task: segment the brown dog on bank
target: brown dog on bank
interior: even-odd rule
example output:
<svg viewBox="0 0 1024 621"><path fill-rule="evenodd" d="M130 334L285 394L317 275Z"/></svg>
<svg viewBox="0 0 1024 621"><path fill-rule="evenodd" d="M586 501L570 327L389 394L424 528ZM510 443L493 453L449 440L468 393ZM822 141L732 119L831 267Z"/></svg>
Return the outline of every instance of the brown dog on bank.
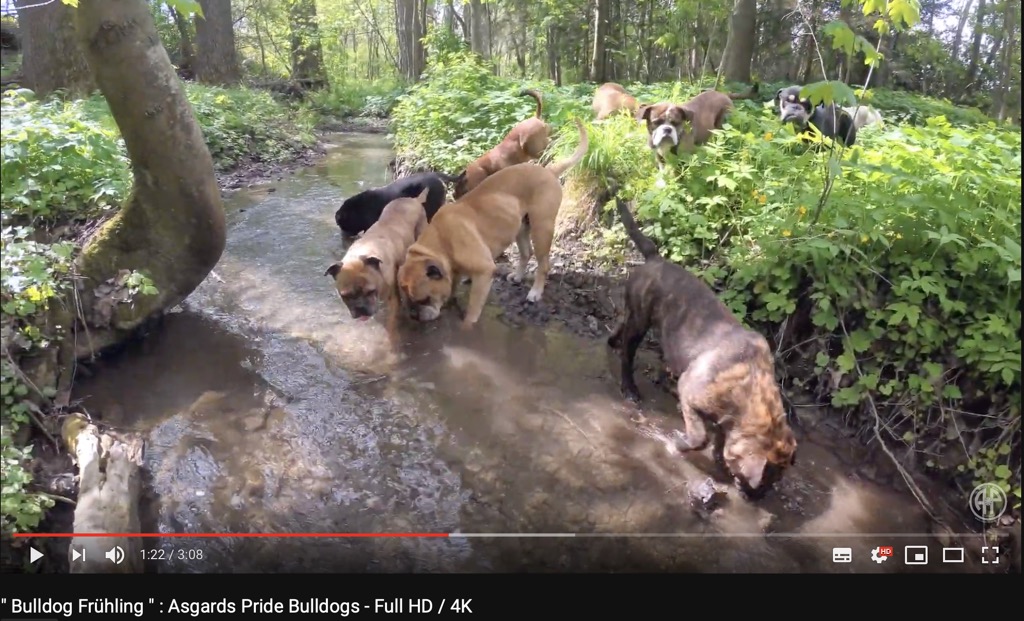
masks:
<svg viewBox="0 0 1024 621"><path fill-rule="evenodd" d="M457 200L472 190L490 175L510 166L539 159L550 143L550 127L542 119L542 95L536 90L528 89L521 92L522 95L528 95L536 100L537 105L534 117L518 122L500 143L468 166L457 178L454 185L453 197Z"/></svg>
<svg viewBox="0 0 1024 621"><path fill-rule="evenodd" d="M424 205L429 191L425 188L417 198L400 198L392 201L386 205L377 221L358 239L352 244L341 261L328 267L324 274L333 278L339 295L355 320L364 321L375 315L383 302L388 310L387 325L389 336L394 337L397 324L399 301L396 276L397 270L407 251L428 225Z"/></svg>
<svg viewBox="0 0 1024 621"><path fill-rule="evenodd" d="M471 278L471 289L462 328L471 328L478 321L488 297L496 267L495 260L514 240L519 248L519 264L508 280L520 283L525 276L528 261L535 251L537 259L537 270L526 300L536 304L542 297L548 272L556 218L562 198L561 174L581 161L588 149L588 137L583 124L577 120L580 136L579 146L569 158L544 166L533 163L517 164L495 173L461 199L443 206L433 218L420 238L410 248L398 273L399 285L417 319L428 322L438 317L442 308L453 295L454 284L463 276Z"/></svg>
<svg viewBox="0 0 1024 621"><path fill-rule="evenodd" d="M616 198L618 212L630 237L646 259L644 264L632 270L626 283L625 318L608 340L610 346L621 350L621 389L625 397L638 403L641 398L633 377L634 358L640 343L652 325L658 328L665 363L672 375L677 376L678 397L685 431L679 434L677 445L681 451L702 450L709 442L703 418L717 424L722 433L719 456L744 493L755 498L768 489L795 460L796 440L787 422L778 385L775 380L773 357L765 337L745 328L705 284L682 267L662 259L653 241L642 234L624 202Z"/></svg>
<svg viewBox="0 0 1024 621"><path fill-rule="evenodd" d="M595 90L592 107L597 121L603 120L620 111L627 111L635 116L639 106L638 101L620 85L616 83L604 83Z"/></svg>
<svg viewBox="0 0 1024 621"><path fill-rule="evenodd" d="M713 90L703 92L681 105L670 102L662 102L640 107L636 114L636 119L646 121L650 148L654 151L659 168L664 168L666 152L678 157L679 150L690 152L710 139L713 130L722 129L725 119L733 107L732 101L744 99L751 99L757 96L759 86L755 83L746 94L728 94Z"/></svg>

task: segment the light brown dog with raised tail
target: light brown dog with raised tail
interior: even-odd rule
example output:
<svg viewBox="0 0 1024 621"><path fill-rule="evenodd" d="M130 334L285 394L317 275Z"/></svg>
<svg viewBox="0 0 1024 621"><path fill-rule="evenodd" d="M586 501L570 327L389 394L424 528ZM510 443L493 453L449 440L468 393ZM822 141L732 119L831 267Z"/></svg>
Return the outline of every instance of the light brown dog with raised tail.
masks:
<svg viewBox="0 0 1024 621"><path fill-rule="evenodd" d="M518 122L499 144L470 164L458 177L455 182L453 196L457 200L472 190L490 175L510 166L539 159L550 143L550 126L542 120L543 107L541 94L537 90L527 89L520 93L535 98L537 106L534 117Z"/></svg>
<svg viewBox="0 0 1024 621"><path fill-rule="evenodd" d="M577 120L580 137L579 146L569 158L543 166L533 163L517 164L495 173L462 198L441 208L430 222L423 234L409 249L398 274L400 289L415 317L421 321L435 320L453 295L454 285L464 276L472 278L469 299L462 328L471 328L479 320L490 291L496 266L495 259L515 240L519 250L519 263L515 272L507 277L514 282L521 282L525 277L528 261L536 252L537 270L527 300L533 304L541 300L550 268L550 252L554 236L555 222L562 198L562 187L558 177L582 160L589 148L585 126Z"/></svg>

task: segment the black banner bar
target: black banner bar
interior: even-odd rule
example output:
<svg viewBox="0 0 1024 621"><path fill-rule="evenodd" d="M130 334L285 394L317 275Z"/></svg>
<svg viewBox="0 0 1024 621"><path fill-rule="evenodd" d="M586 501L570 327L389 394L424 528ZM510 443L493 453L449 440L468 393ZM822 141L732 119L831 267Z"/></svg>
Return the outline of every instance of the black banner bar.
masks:
<svg viewBox="0 0 1024 621"><path fill-rule="evenodd" d="M419 617L477 619L513 618L530 621L540 616L565 615L554 619L578 618L582 615L618 615L618 619L639 619L668 615L764 615L792 616L801 609L814 616L859 610L873 615L899 607L918 616L929 612L965 613L993 593L1007 593L1020 575L735 575L707 574L685 575L446 574L416 575L371 574L267 575L20 575L3 576L1 619L195 619L233 617L282 618L286 615L327 618L372 618Z"/></svg>

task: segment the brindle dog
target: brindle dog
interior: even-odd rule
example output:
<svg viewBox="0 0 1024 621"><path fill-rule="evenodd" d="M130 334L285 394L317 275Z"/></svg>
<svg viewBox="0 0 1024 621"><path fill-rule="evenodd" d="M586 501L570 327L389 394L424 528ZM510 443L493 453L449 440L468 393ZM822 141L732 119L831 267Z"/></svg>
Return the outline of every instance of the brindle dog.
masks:
<svg viewBox="0 0 1024 621"><path fill-rule="evenodd" d="M709 442L704 420L717 424L722 437L716 454L733 476L740 490L749 497L758 498L781 477L783 470L795 462L796 440L787 422L778 385L775 380L773 357L765 337L744 327L706 284L682 267L662 259L654 242L641 233L625 203L616 198L617 208L627 232L646 260L631 271L626 284L625 317L607 343L621 353L621 389L625 397L639 404L640 394L633 377L635 355L642 340L652 325L658 328L665 363L673 376L678 376L677 391L685 431L678 434L677 446L682 452L702 450Z"/></svg>

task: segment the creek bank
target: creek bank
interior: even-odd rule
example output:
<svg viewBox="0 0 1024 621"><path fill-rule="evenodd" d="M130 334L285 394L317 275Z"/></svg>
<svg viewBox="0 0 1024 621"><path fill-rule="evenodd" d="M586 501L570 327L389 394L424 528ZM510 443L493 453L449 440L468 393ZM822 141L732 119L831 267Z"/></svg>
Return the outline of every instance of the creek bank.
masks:
<svg viewBox="0 0 1024 621"><path fill-rule="evenodd" d="M552 267L541 304L528 303L525 296L532 283L532 272L520 285L508 281L505 276L514 270L518 260L516 248L511 246L499 260L498 271L491 293L492 302L501 309L499 317L508 324L546 326L556 322L575 335L605 341L623 314L624 284L630 268L644 261L628 239L622 260L595 257L593 242L587 241L586 231L609 227L608 218L585 217L586 225L567 227L562 235L557 236L552 251ZM792 385L789 372L784 369L783 396L797 432L820 443L830 444L852 475L907 494L913 493L903 477L908 474L926 495L934 511L933 527L937 535L949 537L950 533L976 532L979 527L968 509L965 494L917 464L894 463L891 453L879 444L868 429L849 420L841 411ZM1007 512L999 522L987 529L988 535L1006 550L1015 550L1009 555L1012 566L1020 567L1020 521ZM664 390L670 390L667 374L660 364L646 364L638 356L636 370ZM660 361L660 347L653 329L645 338L640 348L654 354L653 359ZM567 184L566 201L577 206L588 202L575 195L579 191L574 184ZM531 270L536 268L535 260L531 260Z"/></svg>
<svg viewBox="0 0 1024 621"><path fill-rule="evenodd" d="M59 429L67 414L78 410L80 404L63 402L59 397L41 417L48 430L44 433L33 425L29 442L35 447L31 467L35 489L49 495L54 502L37 529L41 533L73 532L78 496L78 470L71 456L60 442ZM261 160L257 154L251 154L227 169L216 173L222 197L227 197L239 190L280 180L300 169L314 164L324 154L323 135L332 131L329 124L318 129L315 143L299 150L286 160L271 162ZM68 558L69 539L15 539L10 546L4 546L5 554L0 560L0 568L4 571L25 571L28 566L28 549L33 546L44 553L45 559L32 568L39 573L68 573L70 568ZM73 239L79 247L114 213L109 213L98 219L65 223L50 231L50 238ZM101 354L114 355L129 343L145 338L148 331L160 324L157 317L140 328L135 336ZM88 361L77 361L75 373L90 373ZM370 124L353 123L351 131L359 131L358 127L370 127L365 133L377 133ZM56 369L54 377L60 377L65 369ZM102 428L102 414L95 418ZM71 391L68 386L63 388L61 395Z"/></svg>

